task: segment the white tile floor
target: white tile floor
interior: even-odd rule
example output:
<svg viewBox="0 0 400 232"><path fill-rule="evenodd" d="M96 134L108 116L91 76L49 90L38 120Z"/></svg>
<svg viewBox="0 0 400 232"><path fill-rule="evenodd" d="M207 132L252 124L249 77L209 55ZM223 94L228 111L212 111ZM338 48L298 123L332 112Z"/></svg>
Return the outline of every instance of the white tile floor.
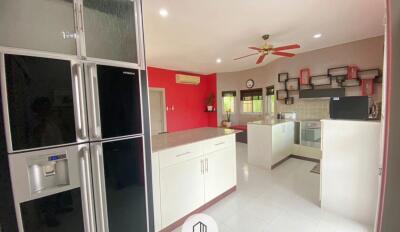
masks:
<svg viewBox="0 0 400 232"><path fill-rule="evenodd" d="M295 159L289 159L272 171L266 171L256 167L247 165L247 144L237 143L237 191L233 193L204 212L212 217L217 221L220 232L338 232L368 232L373 230L371 228L321 210L319 206L319 175L310 172L316 163ZM180 231L179 227L176 232Z"/></svg>

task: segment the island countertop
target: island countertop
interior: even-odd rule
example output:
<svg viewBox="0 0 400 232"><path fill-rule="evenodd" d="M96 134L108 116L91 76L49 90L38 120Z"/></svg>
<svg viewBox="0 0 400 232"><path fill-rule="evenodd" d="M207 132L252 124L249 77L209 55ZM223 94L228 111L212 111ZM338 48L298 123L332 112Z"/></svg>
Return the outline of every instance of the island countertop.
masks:
<svg viewBox="0 0 400 232"><path fill-rule="evenodd" d="M295 122L292 120L276 119L269 119L267 120L262 120L250 122L248 122L248 124L257 125L265 125L270 126L279 124L289 122Z"/></svg>
<svg viewBox="0 0 400 232"><path fill-rule="evenodd" d="M152 135L152 152L159 152L159 151L188 144L214 138L228 135L238 133L241 131L239 130L220 128L205 127L203 128L199 128L182 131L169 133L158 135Z"/></svg>

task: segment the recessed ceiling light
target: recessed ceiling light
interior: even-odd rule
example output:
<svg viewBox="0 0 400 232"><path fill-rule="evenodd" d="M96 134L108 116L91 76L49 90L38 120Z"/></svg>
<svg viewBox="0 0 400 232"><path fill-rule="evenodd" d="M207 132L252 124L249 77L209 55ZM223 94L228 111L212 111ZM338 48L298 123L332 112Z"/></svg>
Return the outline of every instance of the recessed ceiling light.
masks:
<svg viewBox="0 0 400 232"><path fill-rule="evenodd" d="M316 33L318 34L313 35L313 38L319 38L323 35L320 33Z"/></svg>
<svg viewBox="0 0 400 232"><path fill-rule="evenodd" d="M221 58L217 58L216 61L216 63L221 63L222 61L222 59Z"/></svg>
<svg viewBox="0 0 400 232"><path fill-rule="evenodd" d="M168 11L167 10L163 8L164 9L160 9L159 14L163 17L167 17L168 15Z"/></svg>

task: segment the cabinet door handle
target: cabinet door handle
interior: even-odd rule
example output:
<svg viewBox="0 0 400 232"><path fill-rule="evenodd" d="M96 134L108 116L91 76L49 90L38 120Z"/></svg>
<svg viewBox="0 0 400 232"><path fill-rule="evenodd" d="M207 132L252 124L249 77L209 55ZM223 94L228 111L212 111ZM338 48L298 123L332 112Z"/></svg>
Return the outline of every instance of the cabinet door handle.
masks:
<svg viewBox="0 0 400 232"><path fill-rule="evenodd" d="M74 12L75 28L75 33L78 33L79 29L79 22L78 15L79 11L76 1L74 4Z"/></svg>
<svg viewBox="0 0 400 232"><path fill-rule="evenodd" d="M205 167L207 174L208 172L208 157L205 162L206 168Z"/></svg>
<svg viewBox="0 0 400 232"><path fill-rule="evenodd" d="M83 26L84 24L83 9L82 3L83 4L82 2L80 5L79 3L80 8L79 6L80 11L79 9L80 13L80 17L81 19L80 28L81 32L85 31L84 30Z"/></svg>
<svg viewBox="0 0 400 232"><path fill-rule="evenodd" d="M226 142L220 142L215 144L216 146L224 144Z"/></svg>
<svg viewBox="0 0 400 232"><path fill-rule="evenodd" d="M179 157L187 155L191 153L192 152L187 152L183 153L176 155L176 157Z"/></svg>
<svg viewBox="0 0 400 232"><path fill-rule="evenodd" d="M204 174L204 160L201 160L201 174Z"/></svg>

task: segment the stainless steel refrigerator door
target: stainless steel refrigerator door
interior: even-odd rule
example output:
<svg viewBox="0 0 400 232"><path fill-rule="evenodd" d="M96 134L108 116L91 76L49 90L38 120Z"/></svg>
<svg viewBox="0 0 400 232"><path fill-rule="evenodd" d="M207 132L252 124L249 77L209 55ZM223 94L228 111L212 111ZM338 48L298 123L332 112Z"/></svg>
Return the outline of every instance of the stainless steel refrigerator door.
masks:
<svg viewBox="0 0 400 232"><path fill-rule="evenodd" d="M93 143L91 144L92 164L94 187L94 192L96 207L97 230L104 232L117 232L124 231L147 232L148 228L146 189L146 180L143 141L143 137L132 137L120 139Z"/></svg>
<svg viewBox="0 0 400 232"><path fill-rule="evenodd" d="M20 152L66 145L74 144L88 141L88 134L84 85L83 68L82 63L77 60L66 58L43 56L39 53L16 52L14 53L0 54L0 62L1 92L3 104L3 111L7 145L7 149L9 153Z"/></svg>
<svg viewBox="0 0 400 232"><path fill-rule="evenodd" d="M82 145L71 146L9 155L9 159L11 178L19 231L32 231L34 227L45 228L55 227L53 231L62 231L73 223L76 228L80 228L80 221L85 232L95 232L95 219L92 192L90 165L89 144L80 144ZM60 200L68 198L70 202L74 195L74 207L58 207ZM44 220L36 220L32 217L41 215L43 218L43 214L46 215ZM68 221L67 218L75 218L76 221ZM70 217L65 216L62 214L69 214ZM46 218L51 214L51 218Z"/></svg>
<svg viewBox="0 0 400 232"><path fill-rule="evenodd" d="M137 135L141 135L143 132L142 115L140 78L138 70L121 67L109 66L90 63L85 63L85 74L89 121L89 133L91 141L99 141L105 139L109 139L122 138Z"/></svg>

